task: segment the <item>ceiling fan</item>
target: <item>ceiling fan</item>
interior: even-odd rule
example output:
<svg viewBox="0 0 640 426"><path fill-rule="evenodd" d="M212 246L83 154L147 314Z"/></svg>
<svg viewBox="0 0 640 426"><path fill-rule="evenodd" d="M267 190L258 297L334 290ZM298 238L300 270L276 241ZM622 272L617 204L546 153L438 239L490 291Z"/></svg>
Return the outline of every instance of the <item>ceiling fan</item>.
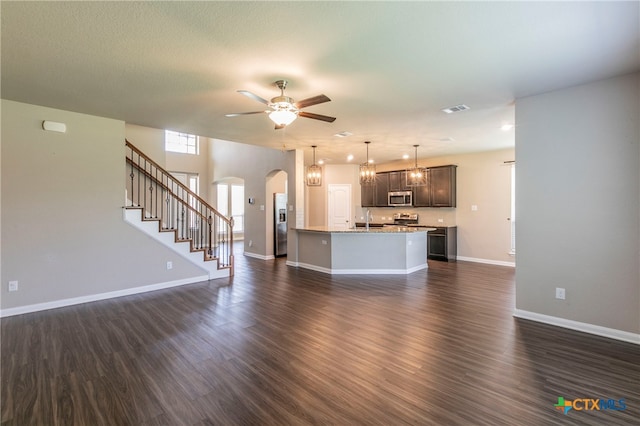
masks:
<svg viewBox="0 0 640 426"><path fill-rule="evenodd" d="M250 98L267 105L270 109L259 111L226 114L227 117L232 117L244 115L267 113L269 117L275 124L275 129L281 129L292 123L298 117L304 117L329 122L333 122L337 118L303 111L300 109L332 100L323 94L319 95L296 102L292 98L285 96L284 91L288 82L285 80L279 80L274 83L281 91L280 96L276 96L269 101L251 92L244 90L238 90L238 92Z"/></svg>

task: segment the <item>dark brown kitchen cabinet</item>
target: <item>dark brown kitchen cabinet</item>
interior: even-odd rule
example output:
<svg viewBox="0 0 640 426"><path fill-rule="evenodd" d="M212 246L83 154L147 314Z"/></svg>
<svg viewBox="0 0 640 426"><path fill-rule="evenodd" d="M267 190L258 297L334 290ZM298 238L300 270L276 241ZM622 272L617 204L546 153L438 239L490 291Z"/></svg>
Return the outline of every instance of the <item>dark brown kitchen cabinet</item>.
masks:
<svg viewBox="0 0 640 426"><path fill-rule="evenodd" d="M410 191L412 188L406 185L406 171L394 171L388 173L389 187L389 191Z"/></svg>
<svg viewBox="0 0 640 426"><path fill-rule="evenodd" d="M388 207L389 177L389 173L385 172L376 174L375 193L375 207Z"/></svg>
<svg viewBox="0 0 640 426"><path fill-rule="evenodd" d="M388 207L388 191L413 191L413 207L456 207L456 165L447 166L432 167L427 169L427 184L423 186L410 187L406 185L406 171L380 172L376 174L376 184L361 185L361 207Z"/></svg>
<svg viewBox="0 0 640 426"><path fill-rule="evenodd" d="M430 198L430 207L456 207L456 165L448 165L450 166L433 167L429 168L429 178Z"/></svg>
<svg viewBox="0 0 640 426"><path fill-rule="evenodd" d="M457 227L453 226L454 227L436 227L436 230L427 232L427 259L449 261L456 261L457 255Z"/></svg>
<svg viewBox="0 0 640 426"><path fill-rule="evenodd" d="M376 207L375 200L375 190L376 188L375 184L361 185L361 207Z"/></svg>
<svg viewBox="0 0 640 426"><path fill-rule="evenodd" d="M431 199L430 176L429 169L426 169L427 177L427 182L425 185L415 186L413 189L413 201L414 207L431 207Z"/></svg>

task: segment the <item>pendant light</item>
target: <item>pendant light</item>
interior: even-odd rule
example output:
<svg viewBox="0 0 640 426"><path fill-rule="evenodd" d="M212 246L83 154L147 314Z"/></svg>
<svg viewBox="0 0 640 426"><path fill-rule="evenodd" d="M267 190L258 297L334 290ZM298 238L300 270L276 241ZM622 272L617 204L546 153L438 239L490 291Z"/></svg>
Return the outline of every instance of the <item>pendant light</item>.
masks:
<svg viewBox="0 0 640 426"><path fill-rule="evenodd" d="M422 186L427 184L427 170L418 166L417 161L417 149L419 145L413 145L415 150L415 162L413 168L409 168L406 173L406 186Z"/></svg>
<svg viewBox="0 0 640 426"><path fill-rule="evenodd" d="M367 148L367 153L366 162L360 165L360 185L370 185L375 183L375 178L376 174L375 165L369 162L368 151L368 147L371 142L369 141L365 141Z"/></svg>
<svg viewBox="0 0 640 426"><path fill-rule="evenodd" d="M320 186L322 181L322 168L316 164L316 151L317 145L312 146L313 150L313 164L307 168L306 181L307 186Z"/></svg>

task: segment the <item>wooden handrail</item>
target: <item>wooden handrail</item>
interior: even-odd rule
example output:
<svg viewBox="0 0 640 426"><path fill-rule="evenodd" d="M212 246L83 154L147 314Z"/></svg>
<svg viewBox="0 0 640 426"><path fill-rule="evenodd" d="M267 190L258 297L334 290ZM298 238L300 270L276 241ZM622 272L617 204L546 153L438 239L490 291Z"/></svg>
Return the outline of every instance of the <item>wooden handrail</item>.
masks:
<svg viewBox="0 0 640 426"><path fill-rule="evenodd" d="M126 146L136 153L164 174L180 187L188 194L193 197L205 206L211 210L224 221L232 227L232 222L230 218L228 218L223 215L213 207L211 206L204 200L192 191L185 185L180 182L162 167L146 155L126 139L125 140ZM149 175L148 173L145 174Z"/></svg>

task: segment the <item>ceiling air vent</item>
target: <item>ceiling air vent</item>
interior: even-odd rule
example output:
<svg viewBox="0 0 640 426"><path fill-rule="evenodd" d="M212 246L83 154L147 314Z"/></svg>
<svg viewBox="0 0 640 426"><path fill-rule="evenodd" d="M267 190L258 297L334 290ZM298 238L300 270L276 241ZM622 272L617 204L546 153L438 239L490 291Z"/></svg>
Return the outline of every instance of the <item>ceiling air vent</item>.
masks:
<svg viewBox="0 0 640 426"><path fill-rule="evenodd" d="M442 111L449 114L463 111L470 109L470 107L466 105L462 104L458 105L442 109Z"/></svg>

